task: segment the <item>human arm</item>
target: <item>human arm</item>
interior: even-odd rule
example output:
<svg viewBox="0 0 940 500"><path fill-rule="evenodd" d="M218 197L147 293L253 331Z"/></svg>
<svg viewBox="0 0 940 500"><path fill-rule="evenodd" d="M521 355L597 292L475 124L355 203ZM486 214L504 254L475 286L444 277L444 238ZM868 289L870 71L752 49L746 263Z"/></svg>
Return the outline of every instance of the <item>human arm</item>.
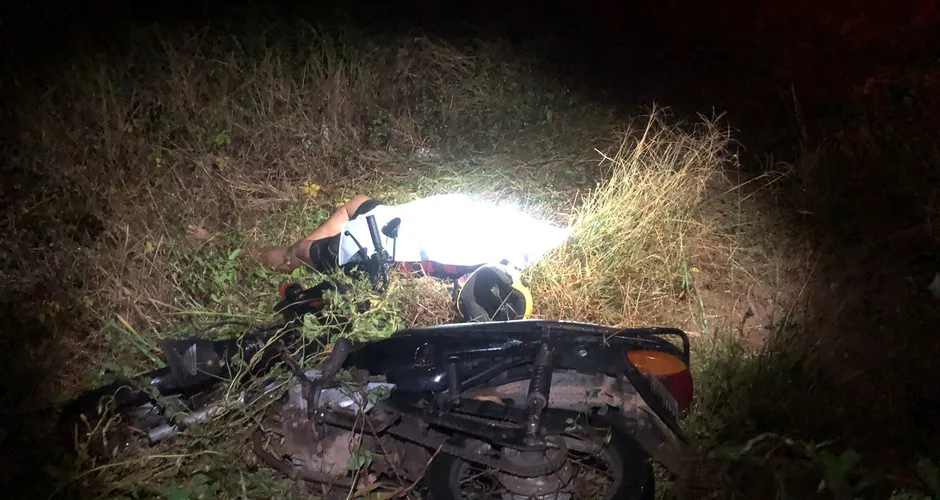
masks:
<svg viewBox="0 0 940 500"><path fill-rule="evenodd" d="M308 236L290 245L267 247L261 250L259 258L263 265L281 272L290 272L303 265L310 268L314 267L310 259L310 248L314 241L334 236L340 233L345 225L353 216L362 204L370 199L367 195L356 195L339 208L321 225Z"/></svg>

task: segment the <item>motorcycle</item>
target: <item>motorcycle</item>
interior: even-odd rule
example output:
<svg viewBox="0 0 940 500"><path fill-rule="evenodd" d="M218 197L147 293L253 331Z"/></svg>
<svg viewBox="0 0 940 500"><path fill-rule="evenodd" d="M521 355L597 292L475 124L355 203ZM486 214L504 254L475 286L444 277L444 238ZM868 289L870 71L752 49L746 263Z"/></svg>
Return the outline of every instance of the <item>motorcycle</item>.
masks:
<svg viewBox="0 0 940 500"><path fill-rule="evenodd" d="M62 420L73 436L78 423L99 419L105 406L121 414L132 434L155 444L213 416L221 404L210 396L223 380L242 382L280 365L287 366L296 382L280 393L273 384L261 389L278 403L271 404L252 435L252 448L263 464L291 478L319 485L328 496L362 496L381 488L399 495L414 493L434 500L463 498L542 499L652 499L656 485L651 462L660 462L672 475L684 476L689 448L678 422L693 398L688 335L676 328L613 328L584 323L534 319L497 322L452 324L403 330L379 341L353 342L341 336L311 341L302 338L296 328L306 315L319 313L325 290L336 290L331 284L306 289L297 286L282 288L282 323L229 340L185 339L164 342L165 368L149 373L141 382L119 381L85 394L67 407ZM391 258L382 245L373 219L369 225L376 254L362 257L376 290L387 284ZM303 369L286 346L299 344L313 352L332 345L327 360L314 369ZM127 439L111 438L102 453L115 454ZM396 228L387 226L381 232L393 237Z"/></svg>

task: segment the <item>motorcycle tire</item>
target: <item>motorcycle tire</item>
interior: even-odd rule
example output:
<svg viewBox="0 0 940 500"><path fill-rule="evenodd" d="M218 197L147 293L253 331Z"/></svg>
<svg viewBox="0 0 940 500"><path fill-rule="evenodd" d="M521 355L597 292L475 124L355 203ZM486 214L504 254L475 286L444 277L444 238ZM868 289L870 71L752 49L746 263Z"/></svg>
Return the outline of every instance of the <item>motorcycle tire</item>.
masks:
<svg viewBox="0 0 940 500"><path fill-rule="evenodd" d="M605 500L653 500L655 496L655 477L652 465L648 456L634 440L622 430L615 426L610 426L611 435L605 448L606 452L611 453L619 473L620 480L613 491L605 491L602 497L595 496L585 497L578 495L542 495L546 500L557 498L569 498L576 500L601 498ZM439 452L429 466L424 480L428 500L463 500L467 497L462 494L460 484L461 476L468 465L463 459ZM497 495L492 498L540 498L536 496L514 495L507 491L507 495ZM592 425L609 425L609 423L592 419Z"/></svg>

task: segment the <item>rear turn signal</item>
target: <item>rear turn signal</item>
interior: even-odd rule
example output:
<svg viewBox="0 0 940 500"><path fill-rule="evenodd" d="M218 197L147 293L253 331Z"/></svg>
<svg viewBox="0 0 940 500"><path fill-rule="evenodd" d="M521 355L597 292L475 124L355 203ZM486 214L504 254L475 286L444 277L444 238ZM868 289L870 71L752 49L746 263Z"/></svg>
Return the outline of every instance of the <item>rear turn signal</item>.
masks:
<svg viewBox="0 0 940 500"><path fill-rule="evenodd" d="M669 391L675 399L680 412L685 412L691 404L693 393L693 382L689 368L684 362L676 357L666 353L655 351L636 350L628 352L627 356L641 374L645 375L649 374L655 376Z"/></svg>

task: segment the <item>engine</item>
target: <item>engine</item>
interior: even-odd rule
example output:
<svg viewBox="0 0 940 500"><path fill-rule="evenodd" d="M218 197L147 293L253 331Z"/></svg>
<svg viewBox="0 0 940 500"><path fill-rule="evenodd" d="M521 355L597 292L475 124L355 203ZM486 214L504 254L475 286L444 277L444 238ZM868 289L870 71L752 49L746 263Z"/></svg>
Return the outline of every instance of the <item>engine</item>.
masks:
<svg viewBox="0 0 940 500"><path fill-rule="evenodd" d="M430 458L426 449L382 433L375 434L367 429L355 429L359 432L330 425L315 426L308 417L306 391L299 383L289 390L285 403L272 416L277 420L274 424L282 438L279 448L281 455L288 457L294 466L335 478L345 477L350 471L365 468L369 473L361 481L371 482L382 476L400 475L411 481L420 478ZM371 381L358 388L340 386L321 390L318 408L328 408L336 413L344 414L360 424L364 421L356 415L372 413L377 402L396 386L382 381ZM320 374L316 369L305 373L312 380L316 380Z"/></svg>

